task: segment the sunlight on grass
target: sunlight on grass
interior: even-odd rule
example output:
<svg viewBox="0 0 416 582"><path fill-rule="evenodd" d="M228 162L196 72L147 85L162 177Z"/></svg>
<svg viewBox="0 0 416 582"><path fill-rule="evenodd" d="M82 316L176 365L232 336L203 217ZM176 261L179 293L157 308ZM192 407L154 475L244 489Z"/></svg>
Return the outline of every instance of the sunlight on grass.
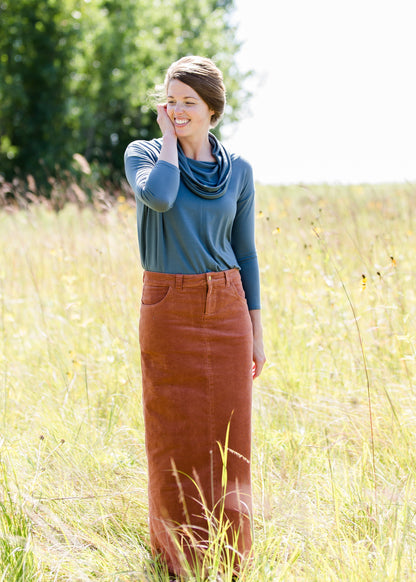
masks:
<svg viewBox="0 0 416 582"><path fill-rule="evenodd" d="M243 581L386 581L411 579L416 568L415 479L416 390L415 383L416 333L416 289L414 283L414 186L323 186L258 187L257 238L262 277L263 314L268 361L264 372L254 385L253 467L255 548L252 566ZM67 206L57 214L38 206L24 212L0 213L0 359L1 461L4 477L0 482L1 533L0 572L9 571L4 580L22 579L15 573L25 562L27 580L166 580L150 556L147 521L147 488L141 396L138 321L141 281L133 206L122 200L107 213Z"/></svg>

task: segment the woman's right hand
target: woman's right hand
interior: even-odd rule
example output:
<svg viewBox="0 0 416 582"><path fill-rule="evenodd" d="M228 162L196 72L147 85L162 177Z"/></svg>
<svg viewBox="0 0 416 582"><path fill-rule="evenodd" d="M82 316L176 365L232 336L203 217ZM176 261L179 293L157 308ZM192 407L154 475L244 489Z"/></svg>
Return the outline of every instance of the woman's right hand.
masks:
<svg viewBox="0 0 416 582"><path fill-rule="evenodd" d="M167 113L167 108L166 104L158 104L157 109L158 113L157 120L162 133L163 139L162 147L160 152L159 159L165 161L178 167L177 135L173 124Z"/></svg>
<svg viewBox="0 0 416 582"><path fill-rule="evenodd" d="M170 135L174 136L176 139L176 134L174 126L172 122L167 113L167 104L157 104L157 111L158 113L157 118L157 122L161 130L163 136Z"/></svg>

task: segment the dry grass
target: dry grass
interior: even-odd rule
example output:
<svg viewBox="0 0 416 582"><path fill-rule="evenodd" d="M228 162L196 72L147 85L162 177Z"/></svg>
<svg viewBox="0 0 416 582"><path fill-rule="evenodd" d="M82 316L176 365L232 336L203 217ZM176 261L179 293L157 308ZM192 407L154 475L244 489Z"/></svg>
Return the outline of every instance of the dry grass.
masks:
<svg viewBox="0 0 416 582"><path fill-rule="evenodd" d="M415 366L416 310L414 272L414 185L380 186L259 187L257 233L262 279L267 368L255 387L253 469L256 538L254 562L244 581L373 581L411 580L415 571L415 447L416 419ZM163 580L149 557L146 506L146 471L141 410L138 316L141 283L133 207L121 199L117 205L105 212L68 205L58 214L41 207L0 213L0 312L1 508L0 580L85 581ZM17 567L26 568L23 579Z"/></svg>

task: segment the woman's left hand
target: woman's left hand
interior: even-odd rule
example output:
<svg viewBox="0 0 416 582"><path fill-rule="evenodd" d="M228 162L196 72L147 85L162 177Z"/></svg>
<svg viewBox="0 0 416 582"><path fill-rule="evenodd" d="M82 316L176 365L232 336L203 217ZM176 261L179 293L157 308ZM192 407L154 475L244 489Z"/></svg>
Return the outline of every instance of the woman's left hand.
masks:
<svg viewBox="0 0 416 582"><path fill-rule="evenodd" d="M253 379L257 378L260 374L263 368L266 361L266 358L263 345L263 339L261 319L261 310L252 310L249 312L251 318L253 330Z"/></svg>
<svg viewBox="0 0 416 582"><path fill-rule="evenodd" d="M266 361L265 353L264 352L263 343L262 339L257 340L253 337L253 379L257 378L260 374Z"/></svg>

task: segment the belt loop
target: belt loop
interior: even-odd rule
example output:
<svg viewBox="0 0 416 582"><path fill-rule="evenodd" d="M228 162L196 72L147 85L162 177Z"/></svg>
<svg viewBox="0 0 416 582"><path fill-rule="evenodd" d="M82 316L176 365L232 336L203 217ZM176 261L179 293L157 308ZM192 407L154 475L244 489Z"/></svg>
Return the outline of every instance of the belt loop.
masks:
<svg viewBox="0 0 416 582"><path fill-rule="evenodd" d="M181 274L176 274L175 276L175 280L176 288L179 289L183 290L183 275Z"/></svg>
<svg viewBox="0 0 416 582"><path fill-rule="evenodd" d="M230 278L231 271L229 270L225 270L224 272L224 276L227 288L228 286L229 288L231 281L231 276Z"/></svg>

